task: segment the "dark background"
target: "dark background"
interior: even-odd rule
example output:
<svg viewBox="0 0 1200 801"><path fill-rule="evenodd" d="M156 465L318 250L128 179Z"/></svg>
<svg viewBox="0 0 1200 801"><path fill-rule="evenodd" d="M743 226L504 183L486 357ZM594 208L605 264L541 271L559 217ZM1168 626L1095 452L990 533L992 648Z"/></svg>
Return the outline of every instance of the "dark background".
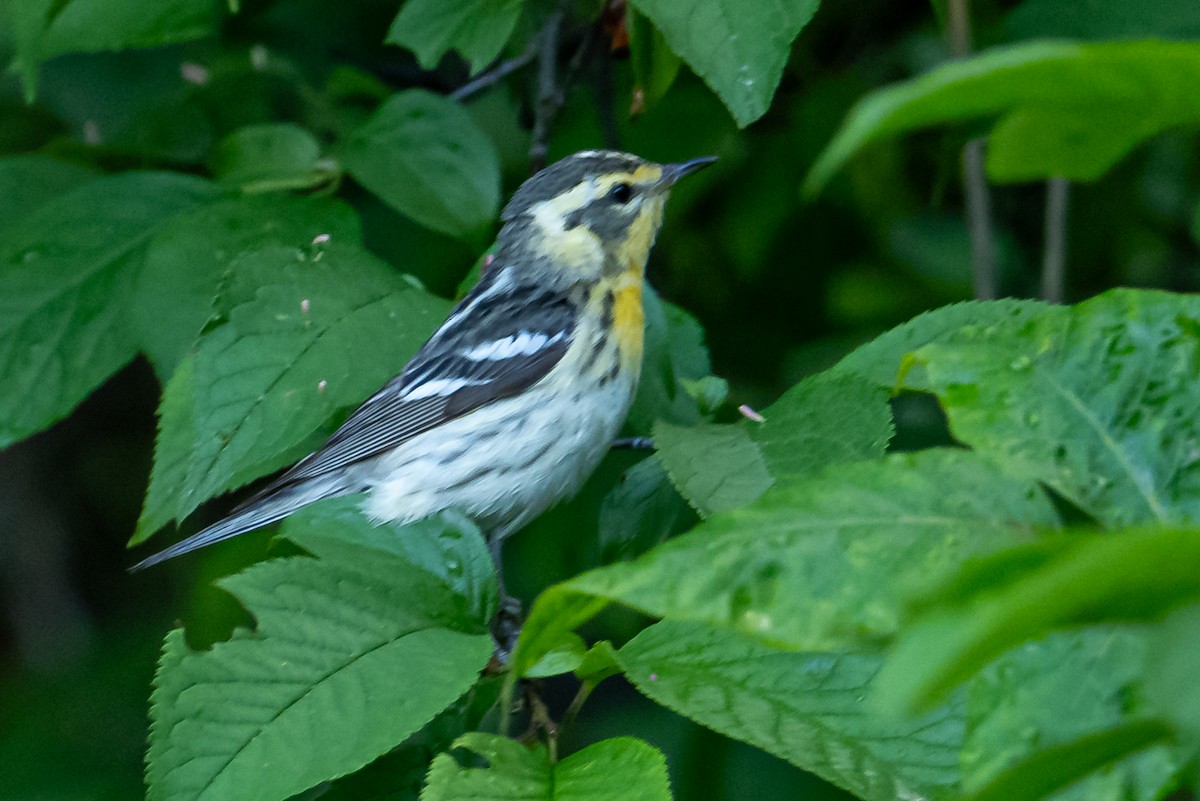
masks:
<svg viewBox="0 0 1200 801"><path fill-rule="evenodd" d="M801 201L799 183L854 101L873 88L926 71L951 57L936 9L918 2L826 2L800 37L768 115L741 132L715 96L685 68L664 99L634 121L627 116L632 82L629 61L603 50L582 71L548 137L551 160L584 148L615 145L655 160L674 161L715 153L721 161L676 190L649 272L662 296L692 312L704 326L716 373L730 380L734 403L766 404L803 376L827 366L855 345L926 309L971 298L970 243L964 219L958 152L973 129L926 132L872 147L842 172L815 203ZM124 544L133 531L149 471L159 386L148 364L138 359L106 384L65 422L0 454L0 796L9 801L130 798L140 796L148 691L162 634L178 620L188 624L191 642L202 646L248 620L211 582L267 552L265 532L130 577ZM0 155L40 150L113 168L166 167L203 173L212 145L224 134L247 123L296 121L328 139L372 110L335 108L325 98L333 71L348 68L398 89L416 85L447 92L467 81L466 67L449 57L437 72L421 72L409 52L380 43L398 5L366 0L257 0L222 22L220 36L166 49L60 57L43 66L37 103L26 106L14 76L0 76ZM1199 284L1193 216L1198 180L1194 134L1181 131L1154 138L1097 183L1070 187L1065 300L1076 301L1116 285L1195 290ZM839 798L841 793L780 761L657 708L614 678L598 689L564 747L618 734L640 735L667 751L677 799ZM1104 17L1111 2L972 2L975 48L1039 37L1195 36L1199 21L1157 13L1153 2L1136 22ZM617 453L602 469L593 489L510 541L509 583L527 599L549 583L589 566L598 498L637 456ZM416 226L349 182L341 191L362 213L369 247L440 294L452 294L487 240L457 242ZM1029 184L991 188L1001 295L1033 298L1040 290L1045 185ZM467 104L502 153L506 197L527 174L533 71L526 68ZM250 81L221 80L221 68L263 45L284 68ZM937 435L936 414L901 408L900 431L911 443ZM216 78L200 90L179 78L181 62L204 64ZM604 622L607 637L631 632L638 621L616 613ZM582 18L567 27L562 56L568 57L587 23ZM219 515L231 502L222 498L203 508L189 527ZM99 147L86 144L91 123L114 134ZM9 60L5 27L0 20L0 63Z"/></svg>

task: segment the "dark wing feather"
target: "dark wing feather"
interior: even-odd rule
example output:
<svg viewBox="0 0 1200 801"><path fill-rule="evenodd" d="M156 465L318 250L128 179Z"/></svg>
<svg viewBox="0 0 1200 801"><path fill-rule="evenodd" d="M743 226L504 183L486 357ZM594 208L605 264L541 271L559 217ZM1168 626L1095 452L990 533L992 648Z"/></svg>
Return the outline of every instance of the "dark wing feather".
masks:
<svg viewBox="0 0 1200 801"><path fill-rule="evenodd" d="M534 288L503 292L490 281L481 285L458 305L451 316L410 362L403 373L362 404L316 453L311 454L239 507L249 507L288 485L321 476L385 452L418 435L490 403L520 393L548 374L565 354L573 339L575 311L567 296ZM494 359L469 358L471 350L523 334L545 340L543 345L531 351ZM439 382L463 382L453 391L437 391L420 398L420 389Z"/></svg>

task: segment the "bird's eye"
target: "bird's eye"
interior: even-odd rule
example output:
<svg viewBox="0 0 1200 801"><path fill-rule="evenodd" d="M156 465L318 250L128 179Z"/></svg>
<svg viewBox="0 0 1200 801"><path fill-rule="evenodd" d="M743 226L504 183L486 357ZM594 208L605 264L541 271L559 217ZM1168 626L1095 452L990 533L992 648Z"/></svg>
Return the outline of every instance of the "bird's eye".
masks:
<svg viewBox="0 0 1200 801"><path fill-rule="evenodd" d="M609 193L609 197L615 202L621 204L626 204L632 199L633 193L633 187L628 183L618 183L612 187Z"/></svg>

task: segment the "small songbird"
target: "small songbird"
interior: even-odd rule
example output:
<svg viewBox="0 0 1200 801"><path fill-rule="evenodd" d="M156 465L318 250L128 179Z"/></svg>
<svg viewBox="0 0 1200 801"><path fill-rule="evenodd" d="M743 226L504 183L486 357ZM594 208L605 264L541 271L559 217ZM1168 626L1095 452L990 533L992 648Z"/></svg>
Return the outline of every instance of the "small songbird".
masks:
<svg viewBox="0 0 1200 801"><path fill-rule="evenodd" d="M647 258L660 226L669 190L678 179L714 162L713 157L662 165L616 151L584 151L559 161L524 182L504 210L493 259L481 279L398 375L362 404L324 444L222 520L133 566L136 570L273 523L320 499L366 491L365 513L377 521L411 521L451 508L467 514L487 535L496 558L501 540L555 503L574 494L603 457L630 409L641 369L644 328L642 290Z"/></svg>

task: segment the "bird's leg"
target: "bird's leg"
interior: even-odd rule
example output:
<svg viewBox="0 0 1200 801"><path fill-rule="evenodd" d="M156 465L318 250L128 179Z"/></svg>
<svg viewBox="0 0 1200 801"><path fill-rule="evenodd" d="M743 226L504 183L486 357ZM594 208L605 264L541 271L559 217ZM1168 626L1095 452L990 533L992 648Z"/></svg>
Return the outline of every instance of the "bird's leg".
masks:
<svg viewBox="0 0 1200 801"><path fill-rule="evenodd" d="M653 438L647 437L627 437L615 439L611 444L611 448L616 449L645 450L653 450L655 446Z"/></svg>
<svg viewBox="0 0 1200 801"><path fill-rule="evenodd" d="M502 549L504 540L509 532L505 527L492 532L488 538L488 548L496 571L499 599L497 611L491 625L491 632L495 647L493 661L500 668L506 667L520 633L523 620L521 602L507 593L503 575Z"/></svg>

